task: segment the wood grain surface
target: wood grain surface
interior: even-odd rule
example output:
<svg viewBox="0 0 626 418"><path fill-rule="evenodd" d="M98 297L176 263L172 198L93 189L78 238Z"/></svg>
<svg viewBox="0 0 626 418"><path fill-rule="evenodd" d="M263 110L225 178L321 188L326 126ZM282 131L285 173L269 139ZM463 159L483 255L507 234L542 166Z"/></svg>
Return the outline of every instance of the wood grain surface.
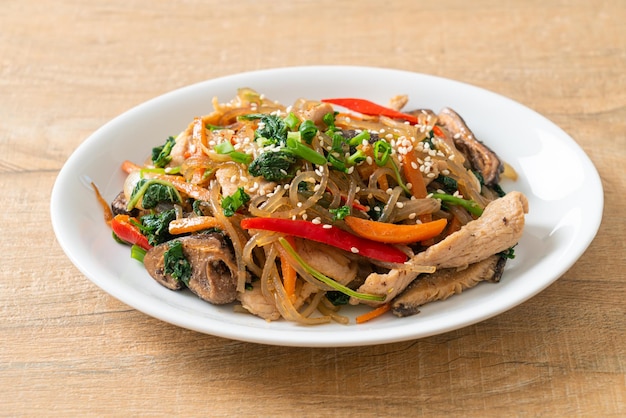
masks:
<svg viewBox="0 0 626 418"><path fill-rule="evenodd" d="M591 416L626 416L626 277L625 270L626 199L626 4L623 0L439 1L235 1L61 0L54 2L2 0L0 16L0 251L0 416ZM571 135L595 163L602 179L605 201L603 222L595 240L576 264L544 292L504 314L463 329L410 342L351 348L287 348L232 341L174 327L133 310L96 287L74 267L57 243L50 223L49 200L55 177L72 151L105 122L143 101L182 86L228 74L265 68L317 64L344 64L388 67L437 75L477 85L509 97L545 115Z"/></svg>

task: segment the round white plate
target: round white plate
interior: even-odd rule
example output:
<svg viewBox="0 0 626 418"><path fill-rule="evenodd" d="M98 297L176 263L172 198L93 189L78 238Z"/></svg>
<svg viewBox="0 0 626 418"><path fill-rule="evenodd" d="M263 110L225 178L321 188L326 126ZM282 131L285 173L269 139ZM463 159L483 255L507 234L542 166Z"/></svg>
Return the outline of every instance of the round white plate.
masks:
<svg viewBox="0 0 626 418"><path fill-rule="evenodd" d="M389 69L335 66L285 68L244 73L202 82L158 97L132 109L103 126L79 146L60 171L52 192L51 215L54 230L60 245L77 268L107 293L134 308L158 319L196 331L237 340L288 346L351 346L395 342L434 335L476 323L508 310L537 294L557 279L583 254L598 230L603 210L603 190L597 172L587 156L569 135L539 114L511 100L480 88L438 77ZM446 105L459 112L477 136L517 170L519 181L501 183L505 191L518 190L526 194L530 208L523 237L515 250L516 258L508 262L499 284L484 283L448 300L425 305L418 315L401 319L389 314L364 324L303 326L283 321L267 322L251 315L234 312L232 306L215 306L202 301L188 292L175 292L162 287L149 276L141 264L130 258L129 248L113 242L90 184L93 180L109 202L121 189L124 177L119 164L126 159L142 163L154 146L161 145L169 135L177 135L194 117L212 112L211 100L215 95L223 102L232 99L238 87L250 87L283 104L291 104L296 98L361 97L383 104L396 94L409 94L410 102L406 108L429 108L437 112ZM365 311L360 308L348 308L341 312L353 317Z"/></svg>

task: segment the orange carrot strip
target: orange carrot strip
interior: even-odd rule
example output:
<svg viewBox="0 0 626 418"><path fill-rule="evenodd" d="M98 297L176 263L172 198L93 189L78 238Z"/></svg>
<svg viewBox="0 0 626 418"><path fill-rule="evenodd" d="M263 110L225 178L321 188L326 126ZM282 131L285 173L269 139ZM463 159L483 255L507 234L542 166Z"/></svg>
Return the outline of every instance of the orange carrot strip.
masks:
<svg viewBox="0 0 626 418"><path fill-rule="evenodd" d="M136 171L141 169L141 167L134 163L128 160L124 160L126 161L123 161L121 167L124 172L128 174L132 173L130 172Z"/></svg>
<svg viewBox="0 0 626 418"><path fill-rule="evenodd" d="M195 217L191 217L187 218L176 219L170 222L169 227L169 233L175 235L179 234L195 232L215 227L219 227L220 223L218 222L217 218L209 216L199 216Z"/></svg>
<svg viewBox="0 0 626 418"><path fill-rule="evenodd" d="M356 317L356 323L361 324L368 321L380 316L391 309L391 303L386 303L370 311Z"/></svg>
<svg viewBox="0 0 626 418"><path fill-rule="evenodd" d="M452 220L451 220L446 229L445 234L446 236L451 234L461 229L462 225L462 224L458 217L454 216L453 216Z"/></svg>
<svg viewBox="0 0 626 418"><path fill-rule="evenodd" d="M411 190L412 195L416 198L426 198L428 193L426 187L423 176L419 169L419 165L416 154L414 151L402 155L402 166L405 179L412 185ZM432 214L423 214L418 216L418 219L423 223L432 222ZM432 245L435 242L431 240L426 240L421 244L428 246Z"/></svg>
<svg viewBox="0 0 626 418"><path fill-rule="evenodd" d="M289 261L289 255L286 251L281 244L277 246L279 253L280 257L282 274L283 280L283 285L288 296L292 303L295 302L296 296L296 287L297 273ZM284 237L293 248L295 248L295 240L293 236L288 235Z"/></svg>
<svg viewBox="0 0 626 418"><path fill-rule="evenodd" d="M427 189L422 175L420 171L415 152L410 152L402 155L402 166L404 175L407 182L411 183L412 186L411 191L412 195L416 198L425 198L427 195Z"/></svg>
<svg viewBox="0 0 626 418"><path fill-rule="evenodd" d="M412 225L394 224L363 219L352 216L346 216L344 219L346 223L357 235L374 241L391 244L408 244L423 241L435 237L441 233L447 224L447 220L443 218L438 220L425 223Z"/></svg>

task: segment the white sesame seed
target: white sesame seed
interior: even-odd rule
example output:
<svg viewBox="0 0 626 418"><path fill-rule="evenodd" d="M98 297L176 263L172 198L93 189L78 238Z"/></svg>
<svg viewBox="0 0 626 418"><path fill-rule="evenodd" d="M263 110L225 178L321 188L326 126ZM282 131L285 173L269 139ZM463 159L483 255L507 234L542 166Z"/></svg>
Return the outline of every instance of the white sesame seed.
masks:
<svg viewBox="0 0 626 418"><path fill-rule="evenodd" d="M302 207L303 206L302 202L297 202L296 206L298 207Z"/></svg>
<svg viewBox="0 0 626 418"><path fill-rule="evenodd" d="M359 253L359 249L355 247L351 247L351 252L356 254Z"/></svg>
<svg viewBox="0 0 626 418"><path fill-rule="evenodd" d="M321 227L324 229L331 229L333 226L329 224L325 224Z"/></svg>
<svg viewBox="0 0 626 418"><path fill-rule="evenodd" d="M428 173L427 176L429 178L435 178L436 176L436 174L431 172L432 173Z"/></svg>
<svg viewBox="0 0 626 418"><path fill-rule="evenodd" d="M313 221L310 221L314 224L321 224L321 218L319 217L317 217L311 220Z"/></svg>
<svg viewBox="0 0 626 418"><path fill-rule="evenodd" d="M372 165L373 163L373 158L371 156L367 156L366 159L366 161L368 165Z"/></svg>
<svg viewBox="0 0 626 418"><path fill-rule="evenodd" d="M415 219L417 215L415 214L417 213L412 213L409 215L409 219L413 220L414 219Z"/></svg>
<svg viewBox="0 0 626 418"><path fill-rule="evenodd" d="M402 202L397 202L396 205L396 207L401 209L402 208L404 207L404 203Z"/></svg>
<svg viewBox="0 0 626 418"><path fill-rule="evenodd" d="M411 163L411 167L416 170L418 169L418 164L416 162L412 161Z"/></svg>

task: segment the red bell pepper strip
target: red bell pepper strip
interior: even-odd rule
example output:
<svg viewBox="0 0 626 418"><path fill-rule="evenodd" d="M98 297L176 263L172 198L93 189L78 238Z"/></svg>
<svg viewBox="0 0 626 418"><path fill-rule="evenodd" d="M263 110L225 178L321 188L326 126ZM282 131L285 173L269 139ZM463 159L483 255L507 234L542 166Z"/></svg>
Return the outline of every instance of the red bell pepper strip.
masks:
<svg viewBox="0 0 626 418"><path fill-rule="evenodd" d="M138 227L131 222L131 217L127 215L117 214L111 221L111 227L113 231L121 240L130 244L138 245L140 247L146 250L152 248L147 239L140 231Z"/></svg>
<svg viewBox="0 0 626 418"><path fill-rule="evenodd" d="M332 99L323 99L320 101L327 103L334 104L365 115L374 116L385 116L396 119L402 119L414 124L418 124L418 119L416 116L400 112L390 108L385 107L364 99L352 98L334 98Z"/></svg>
<svg viewBox="0 0 626 418"><path fill-rule="evenodd" d="M359 237L332 225L318 224L308 221L277 218L246 218L241 221L241 227L244 229L257 229L278 232L326 244L367 257L373 258L378 260L397 263L403 263L408 259L407 255L395 246L382 243Z"/></svg>

